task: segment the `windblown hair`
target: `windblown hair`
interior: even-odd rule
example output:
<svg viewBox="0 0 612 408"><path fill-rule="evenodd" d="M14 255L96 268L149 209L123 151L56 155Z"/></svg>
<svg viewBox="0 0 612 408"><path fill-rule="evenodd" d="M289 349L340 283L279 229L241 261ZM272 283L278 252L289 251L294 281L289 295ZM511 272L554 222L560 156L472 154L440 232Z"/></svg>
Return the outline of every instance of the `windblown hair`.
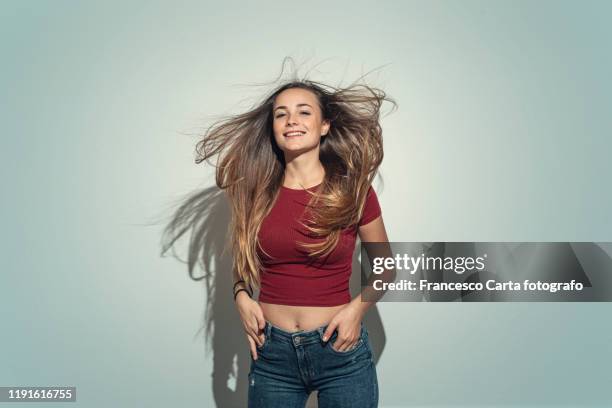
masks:
<svg viewBox="0 0 612 408"><path fill-rule="evenodd" d="M285 162L283 153L276 143L273 132L273 106L276 96L286 89L299 88L309 90L316 95L323 119L331 122L329 131L320 141L320 160L325 170L325 179L317 192L310 192L311 198L308 206L310 217L304 225L317 240L314 244L299 243L313 260L329 255L337 245L342 229L356 225L362 215L368 190L383 159L382 129L379 120L381 104L386 100L397 106L383 91L363 84L353 84L345 88L338 88L308 80L294 80L280 86L252 110L212 123L196 146L196 164L217 155L216 172L216 185L225 191L231 204L231 221L229 231L233 257L233 267L247 284L259 286L261 261L257 250L264 252L257 239L262 222L273 206L283 181Z"/></svg>

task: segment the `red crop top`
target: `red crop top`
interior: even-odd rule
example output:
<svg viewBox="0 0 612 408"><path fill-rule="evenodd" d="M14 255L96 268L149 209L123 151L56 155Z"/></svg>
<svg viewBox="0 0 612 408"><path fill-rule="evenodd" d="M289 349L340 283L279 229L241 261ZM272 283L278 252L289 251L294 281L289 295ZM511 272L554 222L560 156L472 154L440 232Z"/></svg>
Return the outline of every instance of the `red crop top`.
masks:
<svg viewBox="0 0 612 408"><path fill-rule="evenodd" d="M312 243L323 240L310 237L307 229L298 223L298 218L303 222L303 213L311 196L304 190L292 189L282 186L277 200L267 217L263 220L258 237L261 246L270 256L258 250L262 262L261 283L259 301L274 304L301 306L336 306L350 302L349 281L352 270L352 258L359 226L367 224L380 216L381 211L377 196L372 187L369 188L363 214L357 226L350 227L343 230L337 246L324 260L309 260L306 250L296 242ZM307 189L313 192L322 184Z"/></svg>

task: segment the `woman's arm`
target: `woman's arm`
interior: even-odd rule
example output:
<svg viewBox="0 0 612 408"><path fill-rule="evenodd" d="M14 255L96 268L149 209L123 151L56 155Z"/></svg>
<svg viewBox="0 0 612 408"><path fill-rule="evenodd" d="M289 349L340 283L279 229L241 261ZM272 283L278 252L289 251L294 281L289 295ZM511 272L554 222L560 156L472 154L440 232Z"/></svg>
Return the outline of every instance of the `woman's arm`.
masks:
<svg viewBox="0 0 612 408"><path fill-rule="evenodd" d="M384 294L378 293L367 285L362 292L357 296L345 307L336 314L326 329L323 340L327 341L335 330L338 329L338 337L334 344L335 349L339 351L345 351L353 347L359 338L360 324L368 308L374 304ZM358 232L360 239L363 243L371 242L389 243L382 216L380 216L367 224L360 226ZM391 256L391 250L389 245L378 245L373 248L365 247L371 260L375 256ZM392 281L395 276L395 270L388 270L375 277L387 281ZM369 290L367 298L375 300L369 301L362 301L362 294Z"/></svg>
<svg viewBox="0 0 612 408"><path fill-rule="evenodd" d="M235 268L233 271L233 277L234 291L233 289L234 300L242 322L247 338L253 359L258 360L256 346L262 346L264 339L263 329L265 326L265 320L262 309L258 303L250 297L250 289L240 277ZM245 289L237 293L240 289Z"/></svg>
<svg viewBox="0 0 612 408"><path fill-rule="evenodd" d="M360 226L358 231L361 242L365 244L366 249L369 259L376 257L393 257L391 249L388 243L388 239L383 219L380 216L368 224ZM360 312L362 316L366 313L367 309L374 304L385 293L380 293L371 288L373 278L379 278L386 282L392 282L395 278L395 269L387 270L380 275L371 276L368 284L360 294L354 298L351 302ZM367 242L380 243L387 243L387 245L368 246ZM375 300L362 301L363 295L367 291L366 299L373 299Z"/></svg>
<svg viewBox="0 0 612 408"><path fill-rule="evenodd" d="M233 292L235 293L240 289L244 289L249 290L245 283L239 275L236 269L234 267L233 272ZM241 293L236 296L241 296L246 295L245 293Z"/></svg>

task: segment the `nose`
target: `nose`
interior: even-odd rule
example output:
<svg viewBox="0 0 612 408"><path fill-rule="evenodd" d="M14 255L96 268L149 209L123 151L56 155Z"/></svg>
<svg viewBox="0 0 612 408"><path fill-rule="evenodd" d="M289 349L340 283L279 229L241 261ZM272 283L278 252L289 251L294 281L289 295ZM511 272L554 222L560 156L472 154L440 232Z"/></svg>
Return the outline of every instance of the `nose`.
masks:
<svg viewBox="0 0 612 408"><path fill-rule="evenodd" d="M296 119L294 119L294 117L289 114L287 116L287 125L296 125L297 123Z"/></svg>

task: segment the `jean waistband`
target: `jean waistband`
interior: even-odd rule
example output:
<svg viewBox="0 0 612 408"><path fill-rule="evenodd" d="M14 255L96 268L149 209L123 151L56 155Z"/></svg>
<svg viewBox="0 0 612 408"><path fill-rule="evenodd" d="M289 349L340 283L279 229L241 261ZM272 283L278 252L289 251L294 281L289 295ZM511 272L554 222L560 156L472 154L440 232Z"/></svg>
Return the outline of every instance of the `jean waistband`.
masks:
<svg viewBox="0 0 612 408"><path fill-rule="evenodd" d="M314 343L319 342L323 342L323 336L328 326L328 324L319 327L315 329L306 331L302 330L295 332L288 332L271 324L267 319L264 330L264 333L267 339L275 339L296 345ZM335 338L338 334L335 330L328 340ZM363 323L361 323L361 331L364 328Z"/></svg>

